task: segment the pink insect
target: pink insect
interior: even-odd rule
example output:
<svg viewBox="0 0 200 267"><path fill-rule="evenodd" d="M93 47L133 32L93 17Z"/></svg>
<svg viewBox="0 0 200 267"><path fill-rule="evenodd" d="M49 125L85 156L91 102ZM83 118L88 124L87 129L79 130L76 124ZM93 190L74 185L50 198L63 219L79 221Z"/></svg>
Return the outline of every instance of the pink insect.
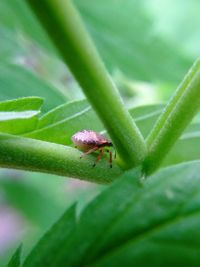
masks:
<svg viewBox="0 0 200 267"><path fill-rule="evenodd" d="M103 156L105 151L109 153L109 161L111 169L112 167L112 152L107 148L105 147L113 147L113 145L111 141L110 141L104 136L94 131L90 130L83 130L74 134L71 138L75 146L76 147L86 152L79 158L81 158L95 151L99 151L99 154L96 159L93 165L93 167L97 165L96 164Z"/></svg>

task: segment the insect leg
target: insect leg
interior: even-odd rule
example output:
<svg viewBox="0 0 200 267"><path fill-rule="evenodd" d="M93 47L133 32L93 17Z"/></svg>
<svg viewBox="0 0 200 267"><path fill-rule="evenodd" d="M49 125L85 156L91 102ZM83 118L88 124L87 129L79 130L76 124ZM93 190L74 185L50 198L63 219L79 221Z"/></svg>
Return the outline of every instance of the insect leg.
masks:
<svg viewBox="0 0 200 267"><path fill-rule="evenodd" d="M106 151L109 153L109 158L110 168L112 168L112 152L111 151L107 149Z"/></svg>
<svg viewBox="0 0 200 267"><path fill-rule="evenodd" d="M102 157L104 154L104 149L101 149L100 152L93 165L93 167L95 167L97 163Z"/></svg>
<svg viewBox="0 0 200 267"><path fill-rule="evenodd" d="M109 151L110 159L109 157L110 168L112 168L112 153L113 152Z"/></svg>
<svg viewBox="0 0 200 267"><path fill-rule="evenodd" d="M79 157L82 158L87 155L99 149L99 147L93 147L93 148L84 153Z"/></svg>

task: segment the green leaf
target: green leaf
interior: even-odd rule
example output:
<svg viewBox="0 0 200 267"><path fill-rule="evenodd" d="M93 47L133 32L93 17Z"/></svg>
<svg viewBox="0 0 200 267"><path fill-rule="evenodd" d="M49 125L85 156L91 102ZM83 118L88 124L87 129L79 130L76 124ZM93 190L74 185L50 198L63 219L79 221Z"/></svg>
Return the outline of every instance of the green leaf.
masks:
<svg viewBox="0 0 200 267"><path fill-rule="evenodd" d="M200 161L187 164L183 164L162 170L148 180L143 190L139 189L136 191L132 202L122 214L111 224L109 229L105 230L102 240L96 244L92 248L88 257L90 260L90 266L98 267L103 266L115 267L120 266L153 266L198 266L200 258L200 235L199 230L200 208L199 199L200 193L199 189L200 183L199 177L200 165Z"/></svg>
<svg viewBox="0 0 200 267"><path fill-rule="evenodd" d="M25 98L22 98L0 102L0 132L4 132L12 134L21 134L26 132L33 131L36 127L38 120L38 114L40 113L40 109L43 102L43 99L42 99L38 97L29 97Z"/></svg>
<svg viewBox="0 0 200 267"><path fill-rule="evenodd" d="M102 215L108 214L106 215L110 217L114 218L119 211L123 209L123 207L130 201L130 197L126 198L125 197L128 193L132 194L133 190L131 189L133 189L132 185L127 187L125 186L123 190L120 192L116 189L113 193L113 199L112 201L107 203L107 207L109 207L109 210L106 209L102 202L101 211L105 210L105 214ZM72 265L68 265L68 260L70 255L69 255L67 247L70 242L73 241L73 236L76 232L76 228L75 227L68 237L66 241L65 239L65 243L62 247L58 242L59 253L58 256L54 258L49 266L53 267L53 266L57 267L58 266L70 266ZM95 220L95 224L101 231L101 227L106 224L106 219L104 224L103 220L103 217L101 217L101 220L103 224L98 223L99 217L97 210L92 216ZM31 259L33 262L34 256L33 254L31 258L30 260L28 257L25 261L24 267L31 267L35 265L33 264L32 266ZM96 231L94 232L90 232L90 236L92 239L97 235ZM124 202L119 205L118 200L121 196L124 200ZM63 228L65 229L61 229L61 232L64 236L64 234L66 227ZM135 179L139 174L139 170L136 175L135 173ZM108 194L106 196L108 201L108 198L110 198ZM50 240L47 239L46 242L50 243ZM52 230L52 235L56 235ZM73 253L75 253L76 249L76 247L74 251ZM110 209L112 209L112 212L110 212ZM84 240L80 241L84 243ZM88 214L90 216L91 214L92 213ZM41 265L36 265L39 266Z"/></svg>
<svg viewBox="0 0 200 267"><path fill-rule="evenodd" d="M21 1L22 0L15 0L9 1L5 0L1 0L0 3L0 25L10 29L11 31L16 32L17 30L24 33L27 36L38 41L45 49L49 49L51 52L54 51L53 47L48 37L37 20L32 13L27 4L25 0Z"/></svg>
<svg viewBox="0 0 200 267"><path fill-rule="evenodd" d="M19 66L6 64L4 65L0 65L0 100L5 100L12 99L18 97L33 96L37 96L41 97L45 99L43 111L47 111L52 108L63 103L68 99L64 96L61 92L44 81L40 79L27 70Z"/></svg>
<svg viewBox="0 0 200 267"><path fill-rule="evenodd" d="M68 238L72 235L76 225L75 206L70 207L65 213L52 227L42 238L28 256L25 261L23 265L25 267L45 267L43 266L54 267L52 266L58 267L62 261L63 257L68 253L65 249L65 245L68 241Z"/></svg>
<svg viewBox="0 0 200 267"><path fill-rule="evenodd" d="M138 80L173 82L178 82L191 64L192 60L187 57L178 47L163 38L163 35L158 34L156 18L151 16L148 12L148 6L145 1L130 0L126 1L122 0L97 0L92 2L89 0L76 0L75 3L79 10L90 33L93 38L102 57L110 71L112 72L119 68L125 75ZM171 71L172 66L176 71Z"/></svg>
<svg viewBox="0 0 200 267"><path fill-rule="evenodd" d="M1 22L0 24L0 40L1 38L0 47L0 55L1 65L3 61L4 62L11 62L17 55L21 54L22 50L23 50L19 43L18 44L16 34L14 34L9 30L5 28L1 27Z"/></svg>
<svg viewBox="0 0 200 267"><path fill-rule="evenodd" d="M161 113L164 107L164 105L162 104L155 104L153 105L146 105L133 108L129 110L129 111L131 115L134 119L137 125L145 138L146 138L149 133L151 130L155 122Z"/></svg>
<svg viewBox="0 0 200 267"><path fill-rule="evenodd" d="M144 187L139 187L137 181L141 175L139 170L129 171L123 177L112 185L93 201L88 206L80 216L77 226L68 237L63 247L59 246L60 250L59 265L53 258L50 266L93 266L97 267L146 266L198 266L200 258L200 234L199 230L200 210L199 198L200 194L200 181L199 177L200 167L200 161L183 164L161 170L147 180ZM29 258L24 266L29 267L33 266Z"/></svg>
<svg viewBox="0 0 200 267"><path fill-rule="evenodd" d="M182 162L195 160L200 159L200 125L198 122L197 124L191 125L190 126L186 132L182 135L169 152L163 162L162 166L165 166L175 164Z"/></svg>
<svg viewBox="0 0 200 267"><path fill-rule="evenodd" d="M38 128L43 128L47 126L49 126L53 124L75 115L76 113L80 112L86 108L88 108L89 104L87 100L85 99L83 100L81 100L69 102L65 104L61 105L50 111L40 118L38 125Z"/></svg>
<svg viewBox="0 0 200 267"><path fill-rule="evenodd" d="M10 260L7 266L8 267L20 267L21 265L20 261L21 255L22 246L20 246L15 252L11 259Z"/></svg>
<svg viewBox="0 0 200 267"><path fill-rule="evenodd" d="M31 133L29 133L25 136L46 141L69 145L72 143L71 136L78 131L85 129L90 129L94 130L98 132L104 131L104 128L97 115L91 108L86 100L81 100L64 104L52 110L46 114L39 120L38 129ZM134 118L138 127L139 127L145 137L151 129L154 123L160 114L163 108L163 105L148 105L130 109L130 113Z"/></svg>
<svg viewBox="0 0 200 267"><path fill-rule="evenodd" d="M41 107L43 103L43 99L39 97L21 97L23 98L19 98L5 101L0 102L0 112L3 111L11 112L14 111L18 112L25 111L31 111L40 110Z"/></svg>
<svg viewBox="0 0 200 267"><path fill-rule="evenodd" d="M102 124L96 114L85 100L77 101L72 102L62 105L51 111L42 117L39 123L39 129L31 133L26 134L26 137L29 137L37 139L66 145L72 145L71 136L76 132L85 129L91 129L99 132L103 130L104 128ZM42 128L40 127L45 126Z"/></svg>

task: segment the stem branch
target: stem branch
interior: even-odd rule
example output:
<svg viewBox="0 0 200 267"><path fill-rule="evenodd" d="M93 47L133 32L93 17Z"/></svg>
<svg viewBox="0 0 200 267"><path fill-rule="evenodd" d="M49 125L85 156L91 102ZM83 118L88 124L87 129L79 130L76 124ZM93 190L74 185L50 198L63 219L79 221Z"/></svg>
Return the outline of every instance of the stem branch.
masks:
<svg viewBox="0 0 200 267"><path fill-rule="evenodd" d="M0 166L2 167L20 169L24 170L42 172L56 174L58 175L72 177L99 183L107 183L112 181L118 177L123 171L116 165L118 164L113 164L113 168L111 170L108 163L105 159L98 163L94 169L92 166L96 157L89 155L83 159L80 159L81 152L76 149L69 147L52 143L26 138L5 134L0 134Z"/></svg>
<svg viewBox="0 0 200 267"><path fill-rule="evenodd" d="M188 73L185 77L183 81L177 89L174 95L171 99L163 112L159 118L150 134L147 139L148 150L148 154L144 162L144 170L146 174L150 174L158 168L163 159L176 141L180 136L186 127L200 108L200 60L197 60L192 67Z"/></svg>
<svg viewBox="0 0 200 267"><path fill-rule="evenodd" d="M27 0L44 26L67 64L76 78L89 100L104 124L115 145L122 164L126 168L133 167L141 163L145 156L146 148L144 140L139 130L126 109L123 104L119 94L109 76L91 40L83 26L83 24L75 8L70 0L42 0Z"/></svg>

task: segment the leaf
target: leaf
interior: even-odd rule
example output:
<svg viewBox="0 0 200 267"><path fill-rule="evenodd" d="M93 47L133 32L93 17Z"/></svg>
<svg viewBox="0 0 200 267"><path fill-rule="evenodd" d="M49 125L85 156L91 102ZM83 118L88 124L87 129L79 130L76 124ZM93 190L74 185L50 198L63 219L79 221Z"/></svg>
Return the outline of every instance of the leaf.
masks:
<svg viewBox="0 0 200 267"><path fill-rule="evenodd" d="M31 111L40 110L41 106L43 103L43 99L39 97L25 97L21 98L10 100L0 102L0 112L3 111L11 112L14 111L18 112L25 111Z"/></svg>
<svg viewBox="0 0 200 267"><path fill-rule="evenodd" d="M102 124L98 118L96 114L85 100L72 102L62 105L51 111L48 114L41 118L41 121L39 121L39 127L46 126L43 128L41 128L33 132L26 135L28 137L46 141L67 145L72 144L71 137L75 132L85 129L91 129L99 132L104 129Z"/></svg>
<svg viewBox="0 0 200 267"><path fill-rule="evenodd" d="M22 49L17 41L17 39L16 34L14 34L9 30L0 26L0 40L1 38L0 47L0 55L1 65L3 61L4 62L10 62L15 58L17 54L21 54L22 50ZM1 22L0 24L1 26Z"/></svg>
<svg viewBox="0 0 200 267"><path fill-rule="evenodd" d="M67 98L60 92L55 88L51 86L44 81L39 78L23 68L15 65L3 64L5 65L0 65L0 99L5 100L12 99L17 97L34 96L39 96L45 99L44 107L43 111L47 111L52 108L65 102Z"/></svg>
<svg viewBox="0 0 200 267"><path fill-rule="evenodd" d="M165 166L175 164L182 162L195 160L200 159L200 125L198 122L197 124L191 125L188 130L188 131L183 134L175 144L171 150L169 152L164 160L163 164L161 165Z"/></svg>
<svg viewBox="0 0 200 267"><path fill-rule="evenodd" d="M39 120L38 129L35 131L26 135L28 137L61 144L69 145L72 143L71 136L78 131L85 129L90 129L94 130L98 132L104 131L104 128L97 115L91 108L86 100L81 100L64 104L52 110L46 114ZM153 124L163 109L163 105L151 105L147 106L143 106L131 109L130 112L134 118L137 124L140 128L144 136L148 134Z"/></svg>
<svg viewBox="0 0 200 267"><path fill-rule="evenodd" d="M42 267L46 266L51 267L56 266L54 267L60 266L60 262L67 253L65 249L65 244L68 240L69 236L72 235L75 228L76 223L75 212L75 206L70 207L65 213L52 227L42 238L28 256L25 261L23 265L25 267Z"/></svg>
<svg viewBox="0 0 200 267"><path fill-rule="evenodd" d="M125 211L118 218L104 234L103 240L93 247L88 258L96 256L94 263L89 266L116 266L132 266L191 266L198 266L200 257L199 240L199 227L200 211L199 198L200 194L199 190L200 180L199 181L200 161L183 164L162 170L158 173L149 178L143 192L135 192L136 196L133 199L132 205L129 205Z"/></svg>
<svg viewBox="0 0 200 267"><path fill-rule="evenodd" d="M60 121L65 120L65 119L70 117L79 112L80 112L86 108L88 108L89 104L87 100L83 99L85 100L81 100L69 102L66 104L61 105L52 110L47 113L42 117L41 117L39 121L38 128L44 128L45 126L49 126Z"/></svg>
<svg viewBox="0 0 200 267"><path fill-rule="evenodd" d="M100 0L91 2L90 0L76 0L75 3L78 8L89 31L95 42L102 57L110 71L113 72L118 69L129 77L138 80L154 81L174 82L178 82L191 64L192 60L183 54L178 47L164 39L162 35L158 35L156 16L154 18L148 13L148 9L145 1L129 0L130 1L118 0ZM175 69L177 71L171 71L171 68Z"/></svg>
<svg viewBox="0 0 200 267"><path fill-rule="evenodd" d="M8 267L19 267L22 265L20 264L21 260L20 262L21 254L22 246L21 246L19 247L18 247L14 254L11 258L7 266Z"/></svg>
<svg viewBox="0 0 200 267"><path fill-rule="evenodd" d="M141 176L140 170L131 170L127 172L118 180L105 190L94 200L87 206L80 216L76 226L70 233L65 241L63 246L58 245L60 250L59 255L59 262L57 261L58 257L52 258L51 266L57 266L61 267L68 266L87 266L104 267L139 266L143 267L178 266L198 266L200 258L200 234L199 230L200 210L200 181L199 177L200 167L200 161L196 161L167 168L162 170L148 178L145 183L144 187L138 186L138 180ZM37 263L32 252L32 258L29 257L26 261L25 267L40 266L40 265L31 265L32 262ZM50 234L54 235L53 230ZM46 243L50 244L50 240Z"/></svg>
<svg viewBox="0 0 200 267"><path fill-rule="evenodd" d="M141 132L145 138L146 138L149 133L153 127L154 124L161 113L162 113L164 106L163 104L155 104L153 105L146 105L133 108L129 110L129 111L131 115L134 119Z"/></svg>
<svg viewBox="0 0 200 267"><path fill-rule="evenodd" d="M49 51L53 52L54 50L52 45L47 35L42 28L40 24L32 13L27 4L25 0L21 1L22 0L15 0L9 1L5 0L1 0L0 3L0 25L4 26L5 28L9 28L11 31L16 32L16 30L22 32L26 35L33 39L37 40L45 49L49 49Z"/></svg>
<svg viewBox="0 0 200 267"><path fill-rule="evenodd" d="M47 265L50 266L56 266L54 267L61 266L68 266L68 262L67 261L69 257L69 255L67 251L66 245L72 241L74 233L76 233L76 228L73 229L73 230L67 238L67 240L65 240L65 245L61 246L59 243L58 246L60 251L59 254L59 258L53 259L51 265ZM127 201L121 205L118 206L118 209L113 209L115 207L118 202L118 199L113 198L113 201L107 204L114 210L113 211L111 214L109 211L109 215L112 217L114 217L119 210L123 208L123 207ZM116 192L116 196L118 193L118 197L122 196L130 192L125 190L129 188L123 188L125 189L121 192ZM35 265L31 265L31 261L30 259L26 259L25 262L24 267L30 267ZM63 228L61 232L63 233L66 228L66 227ZM50 243L50 240L45 240L49 243ZM93 233L91 232L91 236L96 233ZM130 187L131 191L132 193L132 187ZM102 207L102 211L104 209L103 205ZM96 215L97 215L95 212L94 215L92 217ZM52 235L54 234L52 230ZM98 226L98 222L96 225ZM99 227L101 228L100 224ZM39 266L41 265L36 265ZM71 266L70 264L69 266ZM114 194L113 195L114 197ZM105 211L106 213L106 210ZM97 218L98 220L98 217ZM76 251L76 248L75 249ZM33 256L32 257L33 259Z"/></svg>
<svg viewBox="0 0 200 267"><path fill-rule="evenodd" d="M40 109L43 102L42 98L36 97L28 97L26 98L22 98L0 102L0 132L4 132L14 134L20 134L31 131L36 128L36 127L38 120L38 114L40 113Z"/></svg>

